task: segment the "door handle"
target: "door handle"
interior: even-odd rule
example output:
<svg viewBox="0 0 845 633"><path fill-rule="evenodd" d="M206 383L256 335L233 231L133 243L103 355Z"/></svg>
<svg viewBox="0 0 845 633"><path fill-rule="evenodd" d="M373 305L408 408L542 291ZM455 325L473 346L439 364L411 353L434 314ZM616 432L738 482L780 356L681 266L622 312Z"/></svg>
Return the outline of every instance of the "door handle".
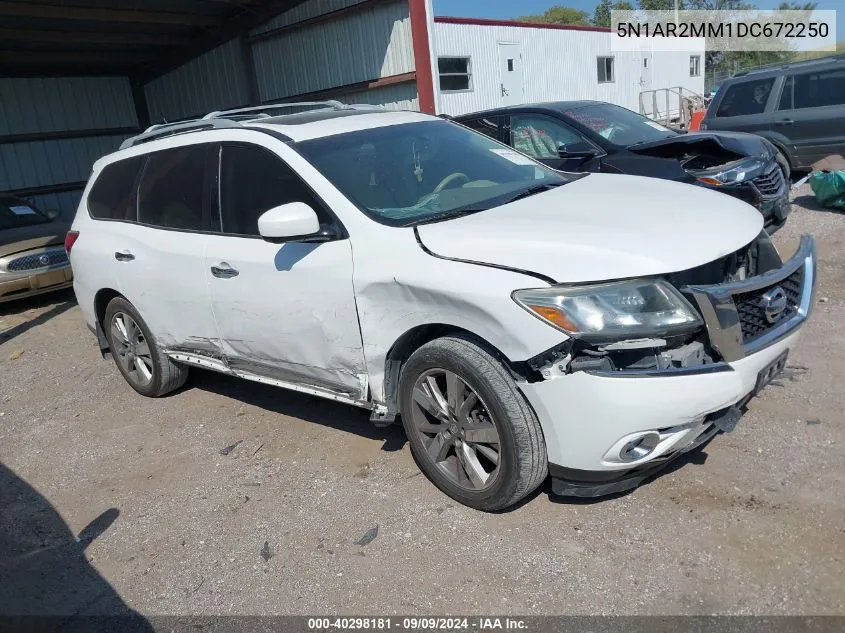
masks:
<svg viewBox="0 0 845 633"><path fill-rule="evenodd" d="M792 125L795 121L791 119L783 119L775 122L776 125Z"/></svg>
<svg viewBox="0 0 845 633"><path fill-rule="evenodd" d="M210 268L212 275L218 278L231 278L235 277L239 275L239 271L233 268L226 262L222 262L217 265Z"/></svg>
<svg viewBox="0 0 845 633"><path fill-rule="evenodd" d="M114 258L118 261L123 262L135 260L135 256L131 252L127 251L120 252L114 252Z"/></svg>

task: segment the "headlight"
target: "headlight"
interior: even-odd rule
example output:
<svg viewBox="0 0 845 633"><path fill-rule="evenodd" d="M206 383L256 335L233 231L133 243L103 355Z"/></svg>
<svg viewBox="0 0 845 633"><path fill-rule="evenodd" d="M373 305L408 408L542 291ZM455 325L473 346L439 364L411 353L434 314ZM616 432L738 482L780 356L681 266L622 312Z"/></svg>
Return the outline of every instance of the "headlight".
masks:
<svg viewBox="0 0 845 633"><path fill-rule="evenodd" d="M732 185L751 180L760 175L765 164L764 160L757 158L749 158L712 168L697 170L686 170L700 182L711 185L718 186Z"/></svg>
<svg viewBox="0 0 845 633"><path fill-rule="evenodd" d="M686 299L669 284L660 280L639 280L569 287L561 286L537 289L527 289L515 291L512 296L517 303L536 316L572 336L604 340L645 336L655 336L696 329L703 324L699 316Z"/></svg>

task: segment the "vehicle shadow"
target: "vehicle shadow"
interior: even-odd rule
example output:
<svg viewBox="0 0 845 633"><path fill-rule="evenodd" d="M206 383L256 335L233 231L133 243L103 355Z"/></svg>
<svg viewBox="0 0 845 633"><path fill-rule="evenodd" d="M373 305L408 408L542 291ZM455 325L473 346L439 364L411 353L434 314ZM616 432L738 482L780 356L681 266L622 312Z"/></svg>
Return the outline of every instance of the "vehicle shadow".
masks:
<svg viewBox="0 0 845 633"><path fill-rule="evenodd" d="M141 633L152 632L153 628L146 619L128 607L113 588L87 561L85 549L109 528L119 515L117 508L110 508L94 519L76 537L54 507L39 493L12 470L0 462L0 583L0 631L96 631L117 630Z"/></svg>
<svg viewBox="0 0 845 633"><path fill-rule="evenodd" d="M518 504L508 509L508 511L515 509L529 502L540 494L546 494L551 502L558 504L579 506L590 505L613 499L621 498L631 494L638 488L646 486L657 480L682 468L692 465L700 466L705 464L709 454L704 450L712 439L712 437L694 449L675 458L666 467L647 478L638 486L629 490L598 497L585 497L563 496L557 495L552 491L551 478L547 478L545 482L533 493L524 499Z"/></svg>
<svg viewBox="0 0 845 633"><path fill-rule="evenodd" d="M382 451L393 452L401 450L406 442L406 437L399 422L386 427L376 427L369 419L369 412L352 406L293 391L204 370L191 368L191 377L185 388L196 388L232 398L274 413L298 418L370 439L383 441Z"/></svg>
<svg viewBox="0 0 845 633"><path fill-rule="evenodd" d="M820 204L814 195L808 194L795 197L792 201L792 203L812 211L832 213L833 214L845 214L845 209L840 209L829 207L825 207Z"/></svg>
<svg viewBox="0 0 845 633"><path fill-rule="evenodd" d="M43 308L47 306L52 306L47 310L17 325L4 329L0 329L0 345L9 341L35 327L44 323L77 305L75 296L71 288L57 292L0 304L0 317L19 315L29 310Z"/></svg>

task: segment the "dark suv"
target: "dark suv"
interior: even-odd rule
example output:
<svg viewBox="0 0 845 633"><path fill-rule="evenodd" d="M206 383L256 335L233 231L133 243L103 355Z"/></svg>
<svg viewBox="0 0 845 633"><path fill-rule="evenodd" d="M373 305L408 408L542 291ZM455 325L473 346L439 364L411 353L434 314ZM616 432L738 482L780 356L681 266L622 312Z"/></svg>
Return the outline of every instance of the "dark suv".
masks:
<svg viewBox="0 0 845 633"><path fill-rule="evenodd" d="M759 69L740 74L724 82L711 103L701 126L701 130L751 132L767 138L779 149L788 160L792 169L798 171L808 170L814 162L829 155L845 152L845 54L820 59Z"/></svg>

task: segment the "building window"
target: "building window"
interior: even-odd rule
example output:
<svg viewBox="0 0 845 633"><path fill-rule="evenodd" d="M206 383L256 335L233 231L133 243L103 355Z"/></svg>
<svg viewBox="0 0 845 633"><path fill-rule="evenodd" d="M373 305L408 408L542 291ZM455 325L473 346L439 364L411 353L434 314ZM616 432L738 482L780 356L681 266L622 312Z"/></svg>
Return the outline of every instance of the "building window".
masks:
<svg viewBox="0 0 845 633"><path fill-rule="evenodd" d="M439 57L438 62L439 82L440 90L444 92L449 92L468 91L472 89L472 81L470 57Z"/></svg>
<svg viewBox="0 0 845 633"><path fill-rule="evenodd" d="M643 59L643 67L647 69L648 67L648 59L649 58L645 57Z"/></svg>
<svg viewBox="0 0 845 633"><path fill-rule="evenodd" d="M701 69L700 65L701 61L701 55L696 55L694 56L690 56L690 77L696 77L701 76Z"/></svg>
<svg viewBox="0 0 845 633"><path fill-rule="evenodd" d="M606 57L597 57L598 81L600 83L610 83L615 81L614 62L614 57L610 56Z"/></svg>

